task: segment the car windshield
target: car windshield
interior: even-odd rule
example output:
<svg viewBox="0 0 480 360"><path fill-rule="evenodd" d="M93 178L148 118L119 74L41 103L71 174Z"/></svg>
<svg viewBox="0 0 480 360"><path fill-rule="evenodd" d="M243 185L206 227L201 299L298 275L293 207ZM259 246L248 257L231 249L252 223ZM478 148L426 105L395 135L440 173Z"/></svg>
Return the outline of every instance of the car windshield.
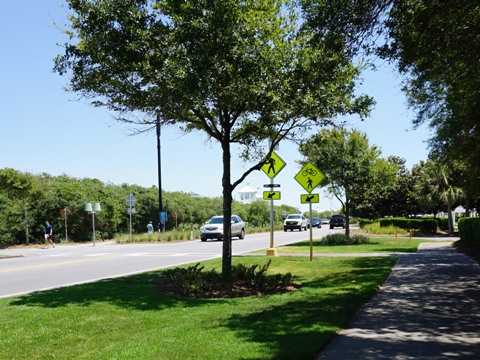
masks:
<svg viewBox="0 0 480 360"><path fill-rule="evenodd" d="M213 219L212 217L208 223L211 224L222 224L223 222L223 217L214 217Z"/></svg>
<svg viewBox="0 0 480 360"><path fill-rule="evenodd" d="M288 218L291 219L298 219L302 217L299 215L289 215Z"/></svg>

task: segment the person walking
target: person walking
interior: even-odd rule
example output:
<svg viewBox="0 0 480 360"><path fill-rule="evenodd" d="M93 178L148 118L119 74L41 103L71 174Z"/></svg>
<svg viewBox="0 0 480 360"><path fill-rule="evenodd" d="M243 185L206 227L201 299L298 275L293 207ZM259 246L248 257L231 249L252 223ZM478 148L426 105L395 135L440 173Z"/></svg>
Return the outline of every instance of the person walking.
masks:
<svg viewBox="0 0 480 360"><path fill-rule="evenodd" d="M147 226L148 235L149 234L153 234L153 225L151 220Z"/></svg>
<svg viewBox="0 0 480 360"><path fill-rule="evenodd" d="M45 236L44 234L45 240L45 245L44 249L47 249L50 242L52 244L53 248L55 248L55 244L53 240L53 228L49 221L47 220L45 224Z"/></svg>

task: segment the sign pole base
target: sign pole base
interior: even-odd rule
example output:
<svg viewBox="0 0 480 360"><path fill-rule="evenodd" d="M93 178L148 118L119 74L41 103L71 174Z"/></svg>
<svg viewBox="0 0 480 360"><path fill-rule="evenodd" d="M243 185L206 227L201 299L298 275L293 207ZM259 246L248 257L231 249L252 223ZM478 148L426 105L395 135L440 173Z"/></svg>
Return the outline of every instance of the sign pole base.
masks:
<svg viewBox="0 0 480 360"><path fill-rule="evenodd" d="M272 247L267 249L267 256L278 256L278 252L276 248L275 248Z"/></svg>

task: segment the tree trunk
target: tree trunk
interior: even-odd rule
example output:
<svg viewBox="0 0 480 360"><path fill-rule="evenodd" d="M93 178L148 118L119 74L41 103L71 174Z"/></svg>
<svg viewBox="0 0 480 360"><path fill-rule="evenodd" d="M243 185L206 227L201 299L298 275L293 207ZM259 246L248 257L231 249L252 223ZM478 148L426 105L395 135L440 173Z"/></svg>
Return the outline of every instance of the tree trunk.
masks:
<svg viewBox="0 0 480 360"><path fill-rule="evenodd" d="M454 229L453 224L452 208L452 204L449 202L447 205L448 219L449 234L453 234Z"/></svg>
<svg viewBox="0 0 480 360"><path fill-rule="evenodd" d="M344 206L344 211L346 219L346 225L345 234L348 239L350 236L350 208L349 199L347 195L346 198Z"/></svg>
<svg viewBox="0 0 480 360"><path fill-rule="evenodd" d="M232 191L231 178L231 165L230 142L225 140L222 144L223 156L223 174L222 178L223 198L223 223L224 229L223 240L222 263L222 275L225 285L231 284L232 272L232 251L231 228Z"/></svg>
<svg viewBox="0 0 480 360"><path fill-rule="evenodd" d="M23 206L22 206L24 211L25 229L26 241L26 245L29 245L29 229L28 218L28 214L26 205L25 205Z"/></svg>

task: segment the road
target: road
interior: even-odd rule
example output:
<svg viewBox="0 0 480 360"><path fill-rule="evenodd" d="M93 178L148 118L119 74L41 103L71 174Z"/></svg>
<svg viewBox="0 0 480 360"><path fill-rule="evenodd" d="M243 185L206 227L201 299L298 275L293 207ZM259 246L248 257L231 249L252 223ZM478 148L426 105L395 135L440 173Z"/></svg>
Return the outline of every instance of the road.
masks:
<svg viewBox="0 0 480 360"><path fill-rule="evenodd" d="M32 292L96 281L103 279L123 276L221 257L222 253L222 241L192 241L169 243L139 244L118 245L112 242L97 242L95 246L91 244L73 245L59 245L55 248L42 249L38 248L6 249L0 250L0 255L14 256L7 258L0 258L0 298L16 296ZM232 255L238 255L257 250L267 249L270 244L270 233L248 234L243 240L233 239L232 244ZM297 232L299 231L287 232L280 231L274 233L274 247L309 239L310 231ZM318 238L331 232L340 230L329 230L325 225L322 229L312 228L313 239Z"/></svg>

